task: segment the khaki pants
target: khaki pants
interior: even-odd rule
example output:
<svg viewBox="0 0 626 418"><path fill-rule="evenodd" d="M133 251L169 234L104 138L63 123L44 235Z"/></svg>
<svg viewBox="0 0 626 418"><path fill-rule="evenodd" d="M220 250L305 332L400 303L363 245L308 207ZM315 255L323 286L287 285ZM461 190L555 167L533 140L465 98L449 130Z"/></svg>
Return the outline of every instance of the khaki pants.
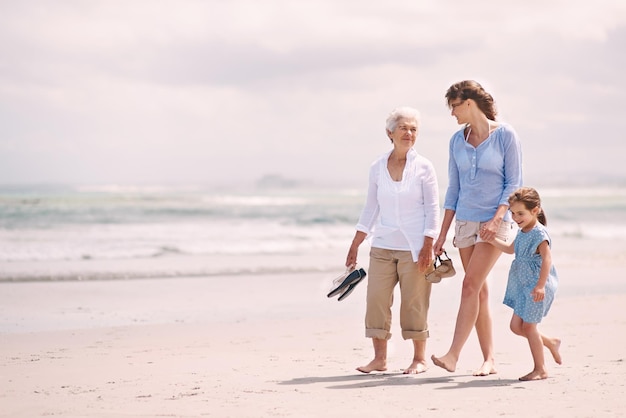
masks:
<svg viewBox="0 0 626 418"><path fill-rule="evenodd" d="M419 272L416 264L413 260L410 251L400 251L375 248L371 248L367 292L367 304L365 320L366 337L388 340L391 336L391 308L393 301L395 284L400 283L401 304L400 309L400 323L403 339L426 340L429 335L427 321L431 284L425 280L425 274Z"/></svg>

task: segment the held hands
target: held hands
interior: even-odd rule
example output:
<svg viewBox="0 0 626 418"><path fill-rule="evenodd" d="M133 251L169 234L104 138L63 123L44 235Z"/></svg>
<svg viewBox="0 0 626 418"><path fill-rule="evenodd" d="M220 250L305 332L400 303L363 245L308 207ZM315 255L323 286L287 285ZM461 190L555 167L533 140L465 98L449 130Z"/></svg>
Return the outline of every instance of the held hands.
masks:
<svg viewBox="0 0 626 418"><path fill-rule="evenodd" d="M535 287L531 293L531 295L533 298L534 302L539 302L544 300L545 296L545 288L543 287Z"/></svg>
<svg viewBox="0 0 626 418"><path fill-rule="evenodd" d="M496 237L496 233L498 232L501 222L501 220L492 219L484 224L481 228L479 233L481 239L487 242L492 242Z"/></svg>

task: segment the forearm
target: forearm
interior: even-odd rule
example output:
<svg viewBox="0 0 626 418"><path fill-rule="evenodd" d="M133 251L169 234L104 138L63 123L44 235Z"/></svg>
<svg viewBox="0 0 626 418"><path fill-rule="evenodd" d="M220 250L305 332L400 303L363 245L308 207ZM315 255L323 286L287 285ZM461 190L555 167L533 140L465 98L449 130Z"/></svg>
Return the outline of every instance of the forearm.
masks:
<svg viewBox="0 0 626 418"><path fill-rule="evenodd" d="M358 248L368 235L364 232L360 231L356 231L355 235L352 241L351 248L352 249L358 249Z"/></svg>
<svg viewBox="0 0 626 418"><path fill-rule="evenodd" d="M508 254L513 254L514 252L514 242L508 243L505 242L497 238L495 238L489 242L501 251Z"/></svg>
<svg viewBox="0 0 626 418"><path fill-rule="evenodd" d="M503 219L507 212L510 206L506 205L499 205L492 219L492 220L497 222L500 223Z"/></svg>
<svg viewBox="0 0 626 418"><path fill-rule="evenodd" d="M347 255L345 265L348 267L353 266L357 264L358 248L368 235L364 232L360 231L356 231L355 235L353 239Z"/></svg>
<svg viewBox="0 0 626 418"><path fill-rule="evenodd" d="M544 288L547 282L548 277L551 269L552 264L551 257L551 251L549 245L547 241L543 241L538 248L539 253L541 256L542 262L538 281L535 288Z"/></svg>
<svg viewBox="0 0 626 418"><path fill-rule="evenodd" d="M448 232L453 220L455 215L455 211L450 209L446 209L444 213L444 217L443 218L439 235L435 243L434 242L433 250L435 254L440 255L444 251L443 247L447 237Z"/></svg>
<svg viewBox="0 0 626 418"><path fill-rule="evenodd" d="M551 259L549 255L544 255L542 258L542 262L540 270L539 277L536 287L540 288L544 288L547 282L551 267Z"/></svg>
<svg viewBox="0 0 626 418"><path fill-rule="evenodd" d="M442 222L439 236L442 237L446 237L452 224L455 215L455 211L454 211L450 209L446 209L444 212L444 216Z"/></svg>
<svg viewBox="0 0 626 418"><path fill-rule="evenodd" d="M432 237L426 236L425 235L424 240L422 247L422 252L432 254L432 251L434 240Z"/></svg>

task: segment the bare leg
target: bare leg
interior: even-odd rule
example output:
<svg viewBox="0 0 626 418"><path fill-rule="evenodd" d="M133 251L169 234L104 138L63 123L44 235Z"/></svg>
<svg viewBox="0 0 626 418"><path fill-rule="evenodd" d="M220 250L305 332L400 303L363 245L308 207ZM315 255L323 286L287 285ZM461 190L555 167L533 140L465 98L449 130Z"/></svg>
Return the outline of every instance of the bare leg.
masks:
<svg viewBox="0 0 626 418"><path fill-rule="evenodd" d="M560 365L562 362L560 351L561 339L549 337L545 335L538 331L542 341L543 346L547 348L550 352L555 362ZM511 320L510 328L514 334L527 338L522 327L523 323L522 319L518 316L514 314Z"/></svg>
<svg viewBox="0 0 626 418"><path fill-rule="evenodd" d="M374 358L370 363L365 366L358 367L355 369L363 373L369 373L373 371L386 371L387 345L387 340L382 339L372 338L373 345L375 354Z"/></svg>
<svg viewBox="0 0 626 418"><path fill-rule="evenodd" d="M475 326L484 361L480 368L473 373L474 376L486 376L497 373L495 366L494 350L493 345L492 321L490 312L488 283L485 281L480 291L479 298L479 311L477 320Z"/></svg>
<svg viewBox="0 0 626 418"><path fill-rule="evenodd" d="M404 370L404 374L417 374L425 372L427 369L425 354L426 340L413 340L414 348L414 354L413 359L411 364L408 368Z"/></svg>
<svg viewBox="0 0 626 418"><path fill-rule="evenodd" d="M543 345L548 348L555 362L560 365L562 364L562 359L560 354L560 350L561 340L557 338L551 338L544 335L540 333Z"/></svg>
<svg viewBox="0 0 626 418"><path fill-rule="evenodd" d="M441 357L432 356L431 358L434 364L450 372L455 371L457 362L462 349L478 319L480 306L479 294L489 272L502 252L489 243L479 243L472 247L460 249L461 256L465 270L465 275L454 335L452 343L447 353ZM485 333L482 337L489 345L491 333L489 324L489 334ZM480 325L482 331L486 330L484 323ZM488 315L486 319L490 322Z"/></svg>
<svg viewBox="0 0 626 418"><path fill-rule="evenodd" d="M528 340L534 363L534 370L518 379L522 381L539 380L546 379L548 375L545 365L543 350L543 344L541 336L537 328L537 324L531 323L523 323L522 328Z"/></svg>

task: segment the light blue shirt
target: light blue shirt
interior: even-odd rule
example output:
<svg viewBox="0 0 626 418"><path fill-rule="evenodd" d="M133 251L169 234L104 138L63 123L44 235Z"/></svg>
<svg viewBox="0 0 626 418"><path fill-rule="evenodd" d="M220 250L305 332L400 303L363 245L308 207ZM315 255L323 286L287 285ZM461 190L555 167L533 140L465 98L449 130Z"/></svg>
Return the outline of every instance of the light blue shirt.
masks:
<svg viewBox="0 0 626 418"><path fill-rule="evenodd" d="M449 150L449 165L448 169L449 181L443 208L455 211L457 220L480 222L484 222L493 218L498 206L508 205L508 196L522 185L522 158L521 145L514 130L510 125L502 123L477 148L467 143L464 136L464 128L454 134L450 141ZM507 211L503 220L511 222L511 214Z"/></svg>
<svg viewBox="0 0 626 418"><path fill-rule="evenodd" d="M370 167L368 193L365 206L359 219L356 229L367 234L371 241L371 246L386 249L411 251L413 260L417 262L420 251L423 245L425 236L436 238L438 233L439 219L439 205L438 184L434 168L431 162L419 154L412 148L407 154L407 160L401 181L394 181L388 171L388 159L392 151L387 152L375 160Z"/></svg>

